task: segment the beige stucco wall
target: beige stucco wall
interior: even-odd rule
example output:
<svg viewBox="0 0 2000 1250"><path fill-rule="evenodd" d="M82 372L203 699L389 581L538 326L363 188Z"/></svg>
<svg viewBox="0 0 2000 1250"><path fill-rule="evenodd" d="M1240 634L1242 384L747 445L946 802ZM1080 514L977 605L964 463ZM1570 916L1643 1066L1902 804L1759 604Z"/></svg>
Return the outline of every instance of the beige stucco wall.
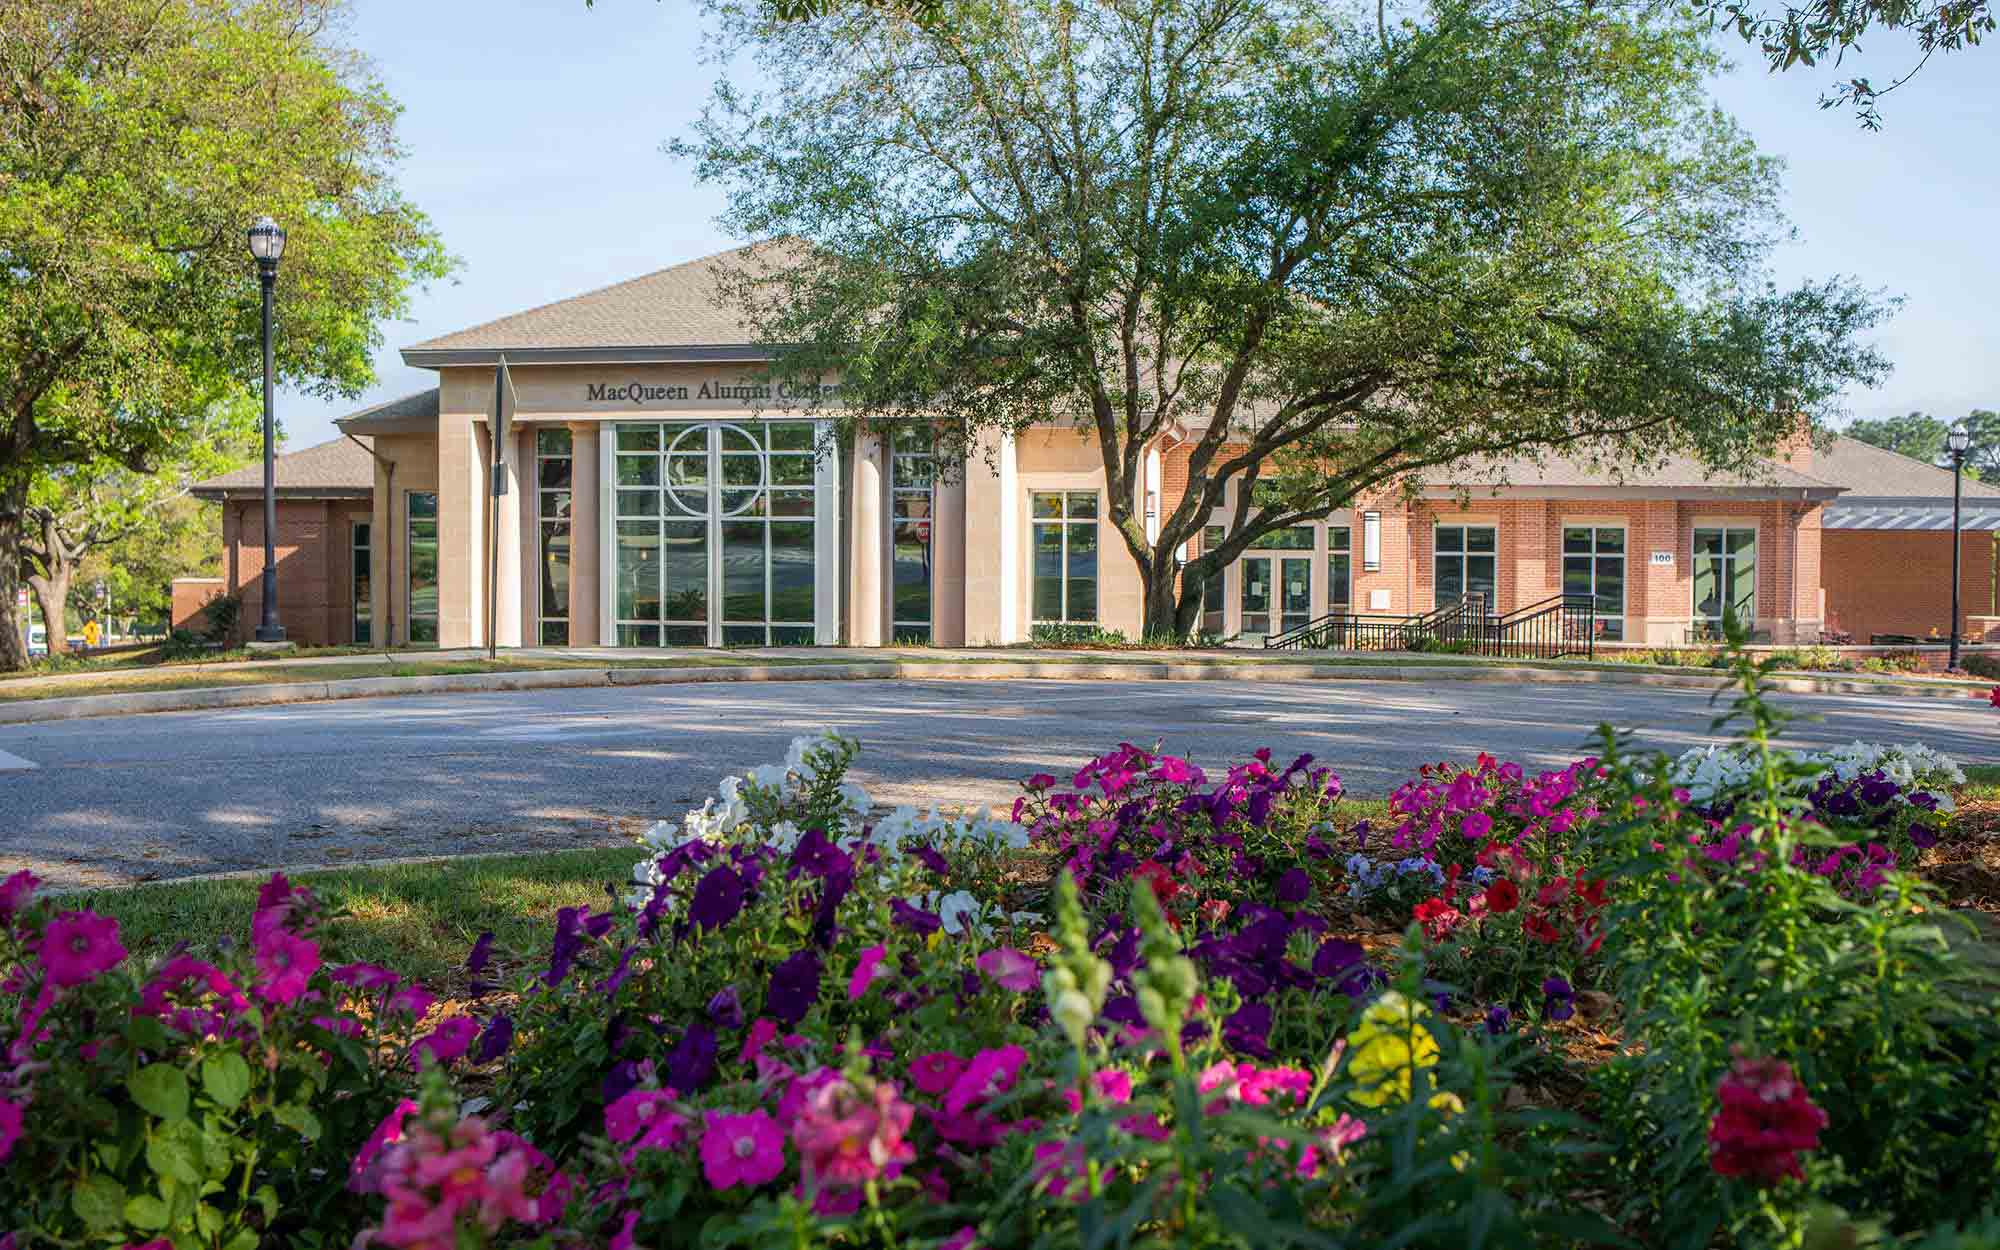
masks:
<svg viewBox="0 0 2000 1250"><path fill-rule="evenodd" d="M372 611L378 634L378 644L404 645L408 639L408 569L406 492L437 490L437 439L427 435L384 435L373 439L377 459L372 514L374 553L373 583L371 590ZM393 475L381 461L386 459L394 464Z"/></svg>
<svg viewBox="0 0 2000 1250"><path fill-rule="evenodd" d="M1016 439L1016 539L1021 571L1015 590L1020 636L1012 641L1025 640L1034 620L1032 609L1033 557L1031 495L1041 491L1093 491L1099 496L1098 545L1098 624L1137 640L1143 627L1143 588L1136 563L1110 520L1104 470L1094 434L1071 427L1044 427L1029 430ZM968 529L979 526L981 519L968 515Z"/></svg>

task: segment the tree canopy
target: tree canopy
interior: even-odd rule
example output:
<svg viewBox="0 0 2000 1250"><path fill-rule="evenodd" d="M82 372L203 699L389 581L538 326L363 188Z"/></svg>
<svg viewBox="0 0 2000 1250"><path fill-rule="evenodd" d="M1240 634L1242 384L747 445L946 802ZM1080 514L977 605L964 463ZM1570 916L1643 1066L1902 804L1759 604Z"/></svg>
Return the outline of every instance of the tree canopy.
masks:
<svg viewBox="0 0 2000 1250"><path fill-rule="evenodd" d="M893 4L846 7L804 23L778 20L760 4L714 0L718 40L754 63L765 88L750 95L724 78L694 133L673 146L730 195L726 223L745 235L795 237L795 263L745 268L732 287L788 379L839 377L848 420L929 419L960 440L1045 422L1073 423L1095 436L1107 477L1106 513L1141 569L1148 634L1187 634L1205 581L1258 536L1391 488L1423 468L1543 449L1633 463L1681 451L1723 466L1766 452L1803 413L1829 416L1843 387L1886 367L1857 337L1877 321L1883 303L1836 280L1777 291L1762 264L1783 225L1775 205L1777 170L1701 91L1713 61L1697 19L1445 0L1397 26L1377 23L1375 11L1265 0L963 0L937 21ZM1139 488L1143 453L1166 438L1191 449L1189 490L1148 535ZM1177 573L1177 552L1226 506L1229 536Z"/></svg>
<svg viewBox="0 0 2000 1250"><path fill-rule="evenodd" d="M140 473L184 450L215 402L255 380L261 369L258 278L244 239L250 222L268 213L290 234L277 288L276 368L281 381L317 393L356 393L368 383L383 320L402 314L411 284L445 274L450 264L427 220L395 186L397 104L337 37L342 0L12 0L0 8L0 321L0 669L24 663L12 615L30 483L64 467L111 463Z"/></svg>
<svg viewBox="0 0 2000 1250"><path fill-rule="evenodd" d="M1936 465L1948 466L1947 439L1953 421L1914 411L1902 416L1854 421L1844 431L1849 437ZM1963 418L1971 441L1965 462L1967 472L1983 479L2000 480L2000 413L1977 408Z"/></svg>

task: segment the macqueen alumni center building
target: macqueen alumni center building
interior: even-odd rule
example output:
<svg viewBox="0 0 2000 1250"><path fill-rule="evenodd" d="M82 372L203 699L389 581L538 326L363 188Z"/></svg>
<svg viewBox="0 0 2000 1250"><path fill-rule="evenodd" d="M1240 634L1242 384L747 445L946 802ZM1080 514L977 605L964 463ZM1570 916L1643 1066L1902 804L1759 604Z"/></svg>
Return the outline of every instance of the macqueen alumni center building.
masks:
<svg viewBox="0 0 2000 1250"><path fill-rule="evenodd" d="M1104 476L1092 434L1063 423L984 438L965 465L942 473L922 431L859 435L835 454L815 454L823 432L810 401L759 380L764 351L716 292L727 252L410 346L404 362L437 372L435 387L339 419L340 438L282 456L277 464L279 613L292 639L308 644L484 646L490 610L497 645L672 647L1019 643L1066 624L1140 634L1142 601L1136 568L1106 517ZM1937 640L1950 616L1951 473L1844 438L1818 449L1803 442L1725 476L1683 459L1617 473L1560 459L1478 466L1271 536L1208 586L1202 632L1249 646L1332 613L1408 616L1471 593L1501 614L1557 596L1591 596L1598 645L1677 645L1710 636L1729 608L1771 643ZM190 623L215 594L242 595L242 620L258 620L263 547L260 465L199 484L197 496L222 502L223 576L175 583L175 623ZM1965 639L2000 641L1995 558L2000 488L1966 480L1960 587ZM1151 522L1185 489L1190 431L1173 430L1145 451L1142 510ZM493 499L489 420L503 353L518 400L502 461L506 492Z"/></svg>

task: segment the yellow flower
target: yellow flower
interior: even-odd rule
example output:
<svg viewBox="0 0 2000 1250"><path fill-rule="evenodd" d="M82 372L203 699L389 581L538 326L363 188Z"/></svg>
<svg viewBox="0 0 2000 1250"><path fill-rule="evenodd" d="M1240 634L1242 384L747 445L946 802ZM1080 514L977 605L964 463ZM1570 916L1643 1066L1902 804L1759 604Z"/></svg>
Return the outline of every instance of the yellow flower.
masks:
<svg viewBox="0 0 2000 1250"><path fill-rule="evenodd" d="M1392 1101L1408 1101L1411 1096L1414 1069L1436 1065L1440 1049L1431 1033L1416 1021L1427 1009L1390 990L1364 1010L1359 1026L1346 1038L1351 1054L1347 1071L1358 1087L1350 1096L1361 1105L1378 1107Z"/></svg>
<svg viewBox="0 0 2000 1250"><path fill-rule="evenodd" d="M1463 1113L1465 1109L1462 1100L1455 1093L1448 1091L1437 1091L1428 1101L1428 1106L1441 1112L1446 1119ZM1451 1161L1455 1169L1462 1171L1467 1167L1470 1161L1470 1152L1460 1151L1453 1154Z"/></svg>

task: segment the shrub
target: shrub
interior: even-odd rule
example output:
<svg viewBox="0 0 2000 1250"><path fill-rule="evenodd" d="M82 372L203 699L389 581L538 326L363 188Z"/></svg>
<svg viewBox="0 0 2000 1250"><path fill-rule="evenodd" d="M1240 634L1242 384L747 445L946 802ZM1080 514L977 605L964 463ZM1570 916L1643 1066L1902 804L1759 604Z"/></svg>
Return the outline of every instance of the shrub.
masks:
<svg viewBox="0 0 2000 1250"><path fill-rule="evenodd" d="M1030 643L1035 645L1064 646L1122 647L1130 645L1130 640L1120 631L1091 623L1054 623L1044 622L1031 625Z"/></svg>
<svg viewBox="0 0 2000 1250"><path fill-rule="evenodd" d="M1960 666L1967 673L1978 677L2000 679L2000 655L1962 652Z"/></svg>

